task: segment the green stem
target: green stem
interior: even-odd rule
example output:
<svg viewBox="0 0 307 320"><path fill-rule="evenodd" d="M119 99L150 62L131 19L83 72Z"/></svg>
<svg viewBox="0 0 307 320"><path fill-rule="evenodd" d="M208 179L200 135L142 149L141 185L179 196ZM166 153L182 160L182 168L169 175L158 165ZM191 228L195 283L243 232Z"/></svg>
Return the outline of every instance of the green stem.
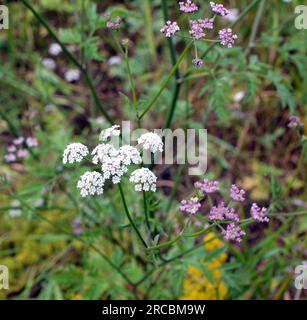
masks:
<svg viewBox="0 0 307 320"><path fill-rule="evenodd" d="M146 225L150 235L151 237L151 229L149 219L148 209L147 202L146 193L147 192L143 191L143 204L144 208L145 218Z"/></svg>
<svg viewBox="0 0 307 320"><path fill-rule="evenodd" d="M6 116L8 115L0 109L0 116L6 121L8 126L9 126L11 132L12 132L15 137L19 137L20 136L17 128L13 123L10 118L10 117Z"/></svg>
<svg viewBox="0 0 307 320"><path fill-rule="evenodd" d="M154 37L153 27L152 16L151 8L151 4L149 0L143 0L144 14L145 28L145 32L148 45L148 48L153 62L155 63L157 59L156 52Z"/></svg>
<svg viewBox="0 0 307 320"><path fill-rule="evenodd" d="M163 262L156 267L149 270L140 280L135 283L136 288L137 287L145 281L153 272L166 265L178 259L183 257L188 254L201 247L205 243L200 243L196 245L194 245L189 249ZM210 241L212 241L211 239Z"/></svg>
<svg viewBox="0 0 307 320"><path fill-rule="evenodd" d="M64 44L63 44L52 30L46 21L43 16L42 16L29 4L27 0L21 0L25 6L29 9L38 21L42 24L49 34L54 40L55 42L59 44L62 49L64 53L73 64L81 71L84 76L89 88L95 104L96 106L99 110L104 116L110 124L114 124L113 120L111 118L100 101L100 100L97 94L92 80L87 71L69 51Z"/></svg>
<svg viewBox="0 0 307 320"><path fill-rule="evenodd" d="M248 46L245 54L248 54L250 50L254 47L255 43L256 36L258 31L261 19L263 16L266 0L261 0L256 16L253 24L252 31L250 35Z"/></svg>
<svg viewBox="0 0 307 320"><path fill-rule="evenodd" d="M180 72L178 68L177 68L175 72L175 77L176 83L175 88L172 99L169 113L166 122L165 127L168 128L170 127L174 113L174 111L176 108L177 102L180 92L181 86L180 77ZM167 41L170 54L171 60L173 66L177 64L176 52L174 44L172 38L168 38ZM164 20L165 22L169 20L168 17L168 13L167 0L162 0L162 5Z"/></svg>
<svg viewBox="0 0 307 320"><path fill-rule="evenodd" d="M171 207L175 196L177 192L181 177L185 168L186 168L186 164L182 164L179 169L175 178L175 184L173 188L169 197L169 200L165 209L166 213L167 212L169 211Z"/></svg>
<svg viewBox="0 0 307 320"><path fill-rule="evenodd" d="M124 208L126 215L132 227L136 233L140 240L143 246L147 249L148 247L140 232L134 222L129 212L129 211L124 194L122 188L121 184L118 184L120 193Z"/></svg>
<svg viewBox="0 0 307 320"><path fill-rule="evenodd" d="M163 81L159 90L148 105L140 116L140 119L142 119L145 115L148 112L158 99L168 84L175 73L178 67L181 63L186 55L188 51L191 47L193 43L192 40L186 47L178 59L176 63L173 67L165 80Z"/></svg>
<svg viewBox="0 0 307 320"><path fill-rule="evenodd" d="M176 34L174 35L180 38L186 39L193 40L196 42L196 39L190 36L182 35L184 34L177 34L179 33ZM220 40L212 39L197 39L197 41L208 42L220 42Z"/></svg>
<svg viewBox="0 0 307 320"><path fill-rule="evenodd" d="M141 124L138 109L137 101L137 97L136 88L132 73L129 60L128 53L128 47L125 48L124 57L127 69L128 77L130 85L132 95L132 99L134 110L136 114L137 125L139 129L141 126Z"/></svg>

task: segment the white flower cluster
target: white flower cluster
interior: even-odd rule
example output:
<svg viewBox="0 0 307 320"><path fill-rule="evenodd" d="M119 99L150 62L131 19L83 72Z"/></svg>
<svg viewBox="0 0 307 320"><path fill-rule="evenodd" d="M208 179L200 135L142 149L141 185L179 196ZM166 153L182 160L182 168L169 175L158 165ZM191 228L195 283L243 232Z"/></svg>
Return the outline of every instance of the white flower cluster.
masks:
<svg viewBox="0 0 307 320"><path fill-rule="evenodd" d="M103 189L105 180L103 176L98 172L94 171L95 172L87 172L80 177L80 179L77 184L77 188L79 188L82 197L85 197L89 195L93 195L97 194L98 195L102 195L103 193Z"/></svg>
<svg viewBox="0 0 307 320"><path fill-rule="evenodd" d="M112 178L112 183L116 184L120 183L121 178L128 170L127 166L125 166L122 162L119 152L118 151L118 156L108 157L106 157L102 163L101 168L103 175L105 179L109 179Z"/></svg>
<svg viewBox="0 0 307 320"><path fill-rule="evenodd" d="M130 179L130 182L132 182L136 184L135 186L135 190L139 192L144 191L150 191L150 190L154 192L156 191L156 184L157 178L153 172L146 168L142 168L136 170L132 172Z"/></svg>
<svg viewBox="0 0 307 320"><path fill-rule="evenodd" d="M113 125L113 126L109 128L102 131L101 132L99 138L99 140L103 141L107 141L111 136L119 136L120 134L120 126L118 125Z"/></svg>
<svg viewBox="0 0 307 320"><path fill-rule="evenodd" d="M134 147L128 145L122 146L119 150L115 149L112 145L108 144L100 144L93 150L92 155L93 156L92 163L96 164L100 163L104 178L108 179L112 178L112 182L115 184L119 183L121 178L128 170L128 165L133 164L141 164L141 157L139 151Z"/></svg>
<svg viewBox="0 0 307 320"><path fill-rule="evenodd" d="M128 170L128 166L132 164L141 164L142 160L139 150L135 147L129 145L125 145L117 149L111 144L103 143L95 147L91 154L92 158L92 163L96 165L101 165L101 173L96 171L92 172L87 172L80 177L77 186L81 192L81 196L85 197L89 195L99 195L103 194L103 189L105 180L111 179L113 184L117 184L121 182L121 178ZM130 181L136 184L135 191L156 191L156 184L157 178L153 172L146 168L142 168L134 171L131 175ZM74 143L67 146L63 155L63 164L69 163L80 162L83 158L89 154L88 148L80 143ZM158 151L163 152L163 143L160 137L154 133L147 133L138 138L138 144L142 146L144 150L149 150L154 153ZM105 141L112 136L120 136L120 127L116 125L101 132L99 139Z"/></svg>
<svg viewBox="0 0 307 320"><path fill-rule="evenodd" d="M113 158L117 157L118 153L118 149L117 151L112 145L108 144L99 144L91 153L93 157L92 160L93 163L97 165L98 163L102 163L108 158Z"/></svg>
<svg viewBox="0 0 307 320"><path fill-rule="evenodd" d="M122 160L122 161L125 165L136 164L140 164L142 161L141 157L139 152L135 147L127 145L125 145L120 148L120 153Z"/></svg>
<svg viewBox="0 0 307 320"><path fill-rule="evenodd" d="M63 162L64 164L69 163L81 162L83 158L87 156L89 153L88 148L84 145L80 143L71 143L73 144L69 144L64 151L63 156Z"/></svg>
<svg viewBox="0 0 307 320"><path fill-rule="evenodd" d="M144 146L142 147L146 150L150 150L150 152L155 153L158 151L161 152L163 152L163 143L161 137L157 134L152 132L148 132L140 136L140 137L138 140L138 144Z"/></svg>

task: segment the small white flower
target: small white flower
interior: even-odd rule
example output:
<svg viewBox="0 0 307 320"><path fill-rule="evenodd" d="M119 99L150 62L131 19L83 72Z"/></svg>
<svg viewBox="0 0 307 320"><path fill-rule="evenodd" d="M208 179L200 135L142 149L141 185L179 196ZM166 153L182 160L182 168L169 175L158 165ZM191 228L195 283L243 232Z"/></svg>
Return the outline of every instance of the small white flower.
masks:
<svg viewBox="0 0 307 320"><path fill-rule="evenodd" d="M20 145L24 143L25 138L21 136L22 137L19 137L13 140L13 144L18 145Z"/></svg>
<svg viewBox="0 0 307 320"><path fill-rule="evenodd" d="M16 200L12 200L10 203L10 207L11 207L8 213L11 218L17 218L21 216L22 214L22 210L20 208L21 204L20 201Z"/></svg>
<svg viewBox="0 0 307 320"><path fill-rule="evenodd" d="M120 126L118 125L113 125L113 126L109 128L102 131L101 132L99 138L99 140L103 141L107 141L111 136L119 136L120 134L120 129L119 131Z"/></svg>
<svg viewBox="0 0 307 320"><path fill-rule="evenodd" d="M123 161L123 156L119 150L115 149L112 145L108 144L100 144L93 150L92 155L93 156L92 161L95 164L101 163L101 169L103 173L104 179L108 179L112 178L112 183L116 184L120 182L120 178L126 173L128 169L126 164ZM132 161L132 159L129 160Z"/></svg>
<svg viewBox="0 0 307 320"><path fill-rule="evenodd" d="M12 153L16 152L17 149L15 145L12 145L8 146L7 151L10 153Z"/></svg>
<svg viewBox="0 0 307 320"><path fill-rule="evenodd" d="M93 155L92 161L94 164L103 163L107 158L114 157L118 156L119 152L110 144L99 144L99 145L95 147L91 154Z"/></svg>
<svg viewBox="0 0 307 320"><path fill-rule="evenodd" d="M102 175L98 172L94 171L95 172L87 172L81 176L77 184L77 188L80 189L80 193L82 197L85 197L89 195L93 195L97 194L98 195L102 195L103 193L103 189L105 180L104 179Z"/></svg>
<svg viewBox="0 0 307 320"><path fill-rule="evenodd" d="M158 134L151 132L141 135L140 138L138 140L138 144L142 145L145 150L149 150L153 153L154 153L158 152L156 151L163 152L163 143L161 138Z"/></svg>
<svg viewBox="0 0 307 320"><path fill-rule="evenodd" d="M56 64L54 60L50 58L44 58L42 61L42 65L46 68L50 70L54 70L56 68Z"/></svg>
<svg viewBox="0 0 307 320"><path fill-rule="evenodd" d="M145 191L151 191L155 192L156 190L156 184L157 178L154 173L147 168L143 168L133 171L130 177L130 182L132 182L136 184L134 189L138 192Z"/></svg>
<svg viewBox="0 0 307 320"><path fill-rule="evenodd" d="M108 157L110 158L106 158L102 164L101 169L103 173L104 179L108 179L112 178L112 183L116 184L120 183L121 176L122 177L128 170L127 166L124 165L119 157Z"/></svg>
<svg viewBox="0 0 307 320"><path fill-rule="evenodd" d="M16 161L16 155L12 153L8 153L10 154L6 154L5 157L5 161L9 163L12 162Z"/></svg>
<svg viewBox="0 0 307 320"><path fill-rule="evenodd" d="M66 71L64 75L65 78L67 82L75 82L79 80L80 78L80 71L77 69L73 69Z"/></svg>
<svg viewBox="0 0 307 320"><path fill-rule="evenodd" d="M229 20L227 21L232 22L238 19L240 11L239 13L239 10L236 8L232 9L227 10L229 11L229 14L224 17L226 21L227 20Z"/></svg>
<svg viewBox="0 0 307 320"><path fill-rule="evenodd" d="M69 144L64 151L63 156L63 162L64 164L69 163L81 162L83 158L87 156L89 153L88 148L84 145L80 143L71 143L73 144Z"/></svg>
<svg viewBox="0 0 307 320"><path fill-rule="evenodd" d="M33 148L38 146L38 142L36 138L34 137L29 137L26 139L26 143L28 147Z"/></svg>
<svg viewBox="0 0 307 320"><path fill-rule="evenodd" d="M25 149L19 149L17 152L17 156L20 158L27 158L29 156L29 152Z"/></svg>
<svg viewBox="0 0 307 320"><path fill-rule="evenodd" d="M244 91L240 91L234 94L233 99L235 102L239 102L244 98L245 94L245 93Z"/></svg>
<svg viewBox="0 0 307 320"><path fill-rule="evenodd" d="M121 57L117 56L112 56L108 61L108 63L110 66L117 65L121 64L122 60Z"/></svg>
<svg viewBox="0 0 307 320"><path fill-rule="evenodd" d="M139 152L135 147L127 145L123 145L119 150L122 161L125 165L136 164L140 164L142 161L141 157Z"/></svg>
<svg viewBox="0 0 307 320"><path fill-rule="evenodd" d="M48 51L50 55L55 56L59 55L62 51L62 50L61 46L57 43L52 43L49 48L49 51Z"/></svg>

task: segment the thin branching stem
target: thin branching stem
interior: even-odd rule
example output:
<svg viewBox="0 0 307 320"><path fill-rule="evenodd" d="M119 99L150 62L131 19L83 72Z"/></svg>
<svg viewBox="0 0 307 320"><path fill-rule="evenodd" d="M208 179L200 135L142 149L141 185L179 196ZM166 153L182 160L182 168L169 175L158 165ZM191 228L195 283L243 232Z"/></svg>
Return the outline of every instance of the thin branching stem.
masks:
<svg viewBox="0 0 307 320"><path fill-rule="evenodd" d="M136 233L142 244L147 250L148 246L145 241L137 227L133 220L133 219L130 214L128 207L123 190L121 184L118 185L122 201L126 215L132 227Z"/></svg>
<svg viewBox="0 0 307 320"><path fill-rule="evenodd" d="M193 43L192 40L186 47L178 59L175 65L174 65L166 78L162 83L159 90L158 91L153 98L149 103L143 112L140 116L140 119L142 119L152 107L159 98L163 92L166 87L169 83L176 71L179 66L188 52L191 47Z"/></svg>

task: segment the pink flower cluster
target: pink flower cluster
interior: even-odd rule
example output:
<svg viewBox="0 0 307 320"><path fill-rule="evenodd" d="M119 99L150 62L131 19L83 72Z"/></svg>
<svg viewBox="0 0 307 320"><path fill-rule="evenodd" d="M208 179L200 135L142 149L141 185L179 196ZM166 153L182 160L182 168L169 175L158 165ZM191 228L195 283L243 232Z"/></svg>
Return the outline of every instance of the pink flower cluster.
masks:
<svg viewBox="0 0 307 320"><path fill-rule="evenodd" d="M190 20L191 29L189 32L192 37L198 40L205 37L206 33L205 35L204 29L213 29L213 19L207 18L203 19L193 20Z"/></svg>
<svg viewBox="0 0 307 320"><path fill-rule="evenodd" d="M208 217L210 221L211 220L226 220L224 219L230 220L235 222L239 222L240 220L239 215L236 213L234 208L229 208L231 207L226 206L224 202L221 202L217 205L219 206L214 206L211 210Z"/></svg>
<svg viewBox="0 0 307 320"><path fill-rule="evenodd" d="M192 60L192 64L196 67L200 68L201 67L204 65L204 61L202 59L196 58Z"/></svg>
<svg viewBox="0 0 307 320"><path fill-rule="evenodd" d="M167 21L165 26L159 30L161 31L160 32L165 34L167 36L165 37L170 37L174 35L176 32L180 30L179 26L178 26L177 22Z"/></svg>
<svg viewBox="0 0 307 320"><path fill-rule="evenodd" d="M180 10L181 11L187 13L192 13L198 11L198 6L190 0L185 1L187 2L179 2Z"/></svg>
<svg viewBox="0 0 307 320"><path fill-rule="evenodd" d="M220 190L219 187L219 181L211 181L207 179L204 179L203 182L196 181L198 182L195 183L195 187L199 189L205 193L213 193Z"/></svg>
<svg viewBox="0 0 307 320"><path fill-rule="evenodd" d="M231 199L235 201L243 202L245 199L245 191L243 189L239 189L234 183L231 187L230 194Z"/></svg>
<svg viewBox="0 0 307 320"><path fill-rule="evenodd" d="M240 218L235 208L231 207L231 201L226 205L224 201L219 201L217 205L212 207L209 212L208 217L209 220L217 223L222 229L222 233L225 239L240 242L245 233L240 226ZM188 200L182 200L180 204L180 211L192 214L195 214L200 211L201 205L200 201L211 194L220 190L219 181L205 179L201 182L199 181L194 184L196 188L203 192L203 194L195 193L198 195ZM267 209L258 207L258 206L255 202L251 208L250 214L253 220L260 222L269 222L269 218L266 215ZM231 200L241 202L245 202L245 196L246 192L238 187L237 185L233 184L230 189L229 195ZM220 222L227 224L226 229L219 225Z"/></svg>
<svg viewBox="0 0 307 320"><path fill-rule="evenodd" d="M38 142L36 138L32 137L26 137L28 138L23 137L19 137L15 139L14 139L12 144L7 147L7 152L8 152L5 156L5 161L9 163L17 161L18 159L22 159L27 158L29 155L28 149L24 148L25 144L28 148L34 148L38 146Z"/></svg>
<svg viewBox="0 0 307 320"><path fill-rule="evenodd" d="M114 21L108 21L106 25L108 29L116 30L120 28L120 24L122 20L122 18L118 16L116 17L115 17ZM108 19L111 19L111 16L107 14L104 16Z"/></svg>
<svg viewBox="0 0 307 320"><path fill-rule="evenodd" d="M191 214L196 214L200 208L201 206L201 205L198 198L196 197L195 197L188 200L182 200L179 207L180 211Z"/></svg>
<svg viewBox="0 0 307 320"><path fill-rule="evenodd" d="M303 125L303 124L299 117L295 116L292 116L292 114L289 118L288 128L293 128L302 127Z"/></svg>
<svg viewBox="0 0 307 320"><path fill-rule="evenodd" d="M242 242L242 238L247 234L241 229L241 227L233 223L227 225L226 230L224 230L223 229L222 234L226 240L230 241L234 241L239 243Z"/></svg>
<svg viewBox="0 0 307 320"><path fill-rule="evenodd" d="M253 203L251 209L251 215L254 220L260 222L269 222L269 218L266 216L267 208L263 207L264 208L260 208L256 203Z"/></svg>
<svg viewBox="0 0 307 320"><path fill-rule="evenodd" d="M235 40L237 39L237 35L235 34L233 34L232 29L228 28L227 29L223 29L219 31L219 37L221 41L221 44L228 47L228 48L232 48Z"/></svg>
<svg viewBox="0 0 307 320"><path fill-rule="evenodd" d="M79 217L78 217L74 219L72 223L72 227L73 233L77 236L79 236L83 234L84 232L84 230L81 218Z"/></svg>
<svg viewBox="0 0 307 320"><path fill-rule="evenodd" d="M230 10L226 9L222 4L218 4L214 2L210 2L211 9L214 15L214 18L203 18L194 20L192 19L189 21L190 25L189 35L195 40L199 40L205 38L206 34L206 29L213 29L215 15L218 15L224 17L230 14ZM232 29L228 28L227 29L223 29L218 32L219 38L220 43L225 46L231 49L234 43L237 38L237 34L233 34ZM174 36L181 29L176 21L167 21L165 25L160 29L160 32L165 34L167 38ZM186 13L193 13L199 10L197 5L191 0L184 1L179 1L179 11ZM197 53L197 49L195 49L195 59L192 60L192 64L196 67L202 67L204 63L202 59L199 59Z"/></svg>
<svg viewBox="0 0 307 320"><path fill-rule="evenodd" d="M210 4L212 12L216 14L221 16L225 16L229 14L230 13L228 9L227 9L221 4L217 4L213 2L210 2Z"/></svg>

